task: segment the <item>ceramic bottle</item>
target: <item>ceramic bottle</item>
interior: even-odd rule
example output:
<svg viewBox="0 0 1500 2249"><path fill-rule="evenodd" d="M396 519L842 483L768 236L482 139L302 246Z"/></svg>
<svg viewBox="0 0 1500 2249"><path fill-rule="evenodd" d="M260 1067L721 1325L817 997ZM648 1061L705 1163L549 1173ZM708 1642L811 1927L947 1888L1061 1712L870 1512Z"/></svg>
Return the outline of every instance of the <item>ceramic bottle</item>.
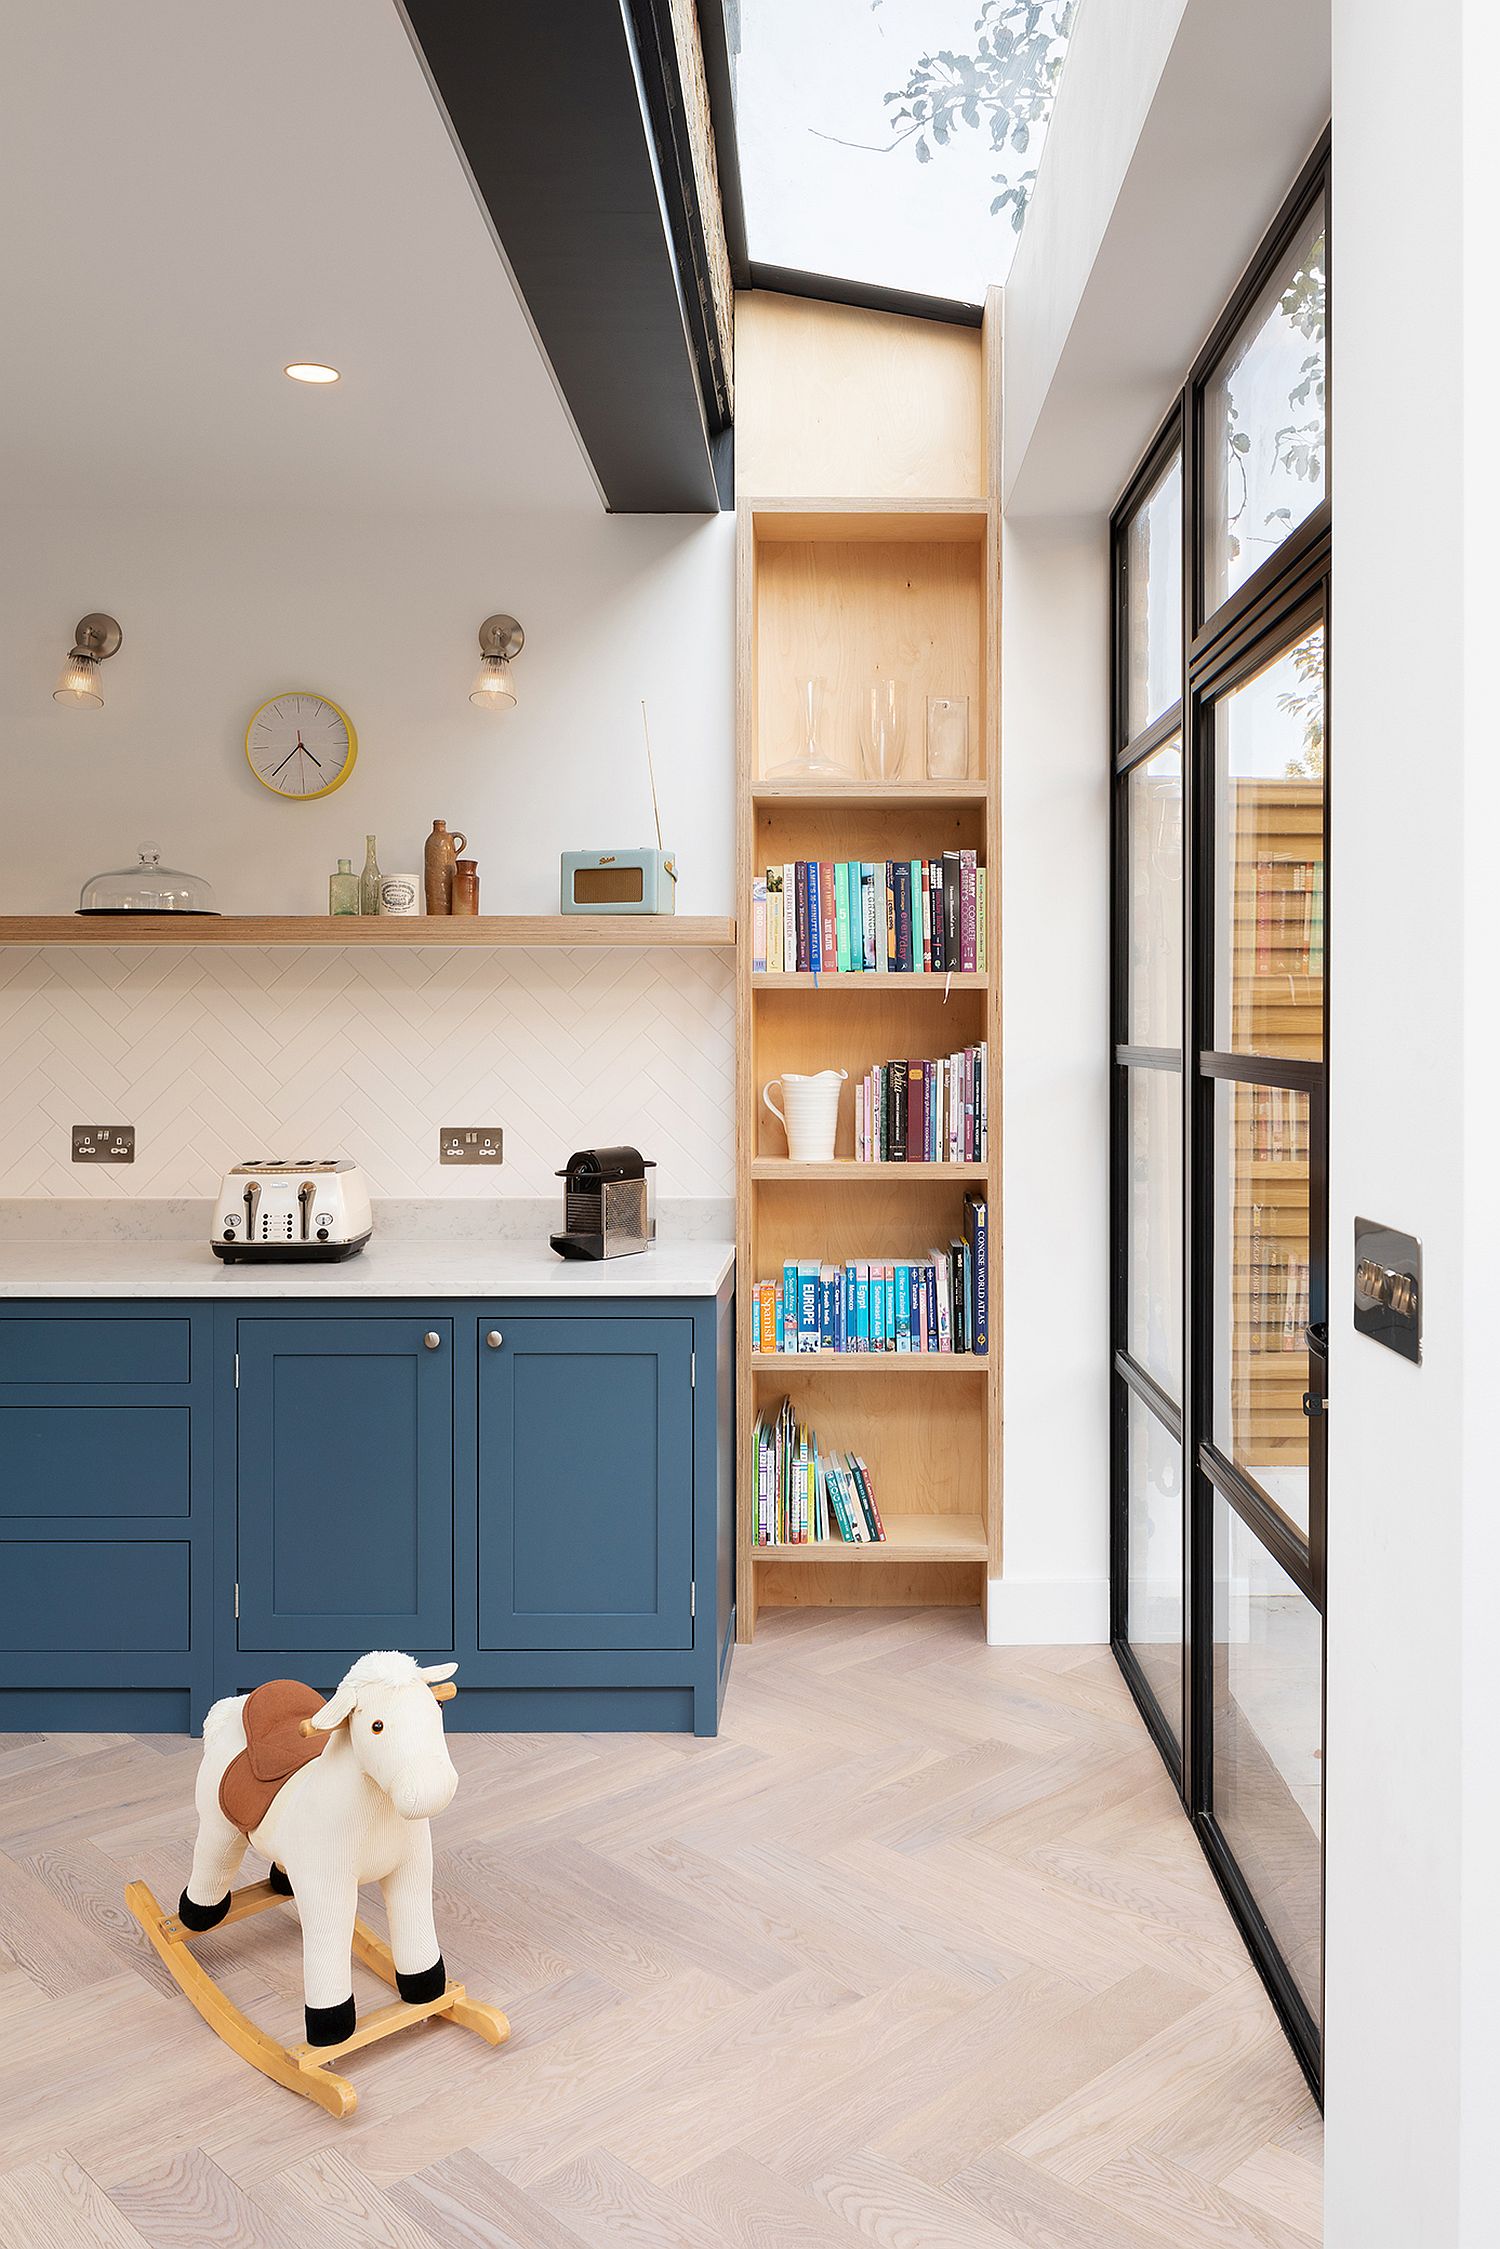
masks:
<svg viewBox="0 0 1500 2249"><path fill-rule="evenodd" d="M428 915L450 915L453 910L453 888L454 872L458 854L467 849L467 837L460 831L449 831L444 820L434 819L431 833L424 846L424 876L425 910Z"/></svg>

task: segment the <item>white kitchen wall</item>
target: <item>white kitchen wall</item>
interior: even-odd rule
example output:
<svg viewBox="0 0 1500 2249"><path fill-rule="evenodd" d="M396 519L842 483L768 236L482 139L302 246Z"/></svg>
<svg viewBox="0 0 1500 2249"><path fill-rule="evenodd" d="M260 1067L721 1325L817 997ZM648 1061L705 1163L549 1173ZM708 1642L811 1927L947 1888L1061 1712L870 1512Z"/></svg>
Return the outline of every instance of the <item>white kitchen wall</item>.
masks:
<svg viewBox="0 0 1500 2249"><path fill-rule="evenodd" d="M668 959L651 949L514 951L149 949L0 951L0 1196L211 1196L227 1163L246 1157L343 1155L361 1162L377 1197L555 1198L555 1171L577 1147L632 1143L658 1162L658 1195L673 1199L721 1198L732 1193L734 1054L732 954L703 951ZM139 1142L134 1166L71 1164L71 1122L133 1122ZM505 1161L500 1168L438 1167L439 1128L453 1125L502 1125Z"/></svg>
<svg viewBox="0 0 1500 2249"><path fill-rule="evenodd" d="M486 912L555 912L561 851L654 841L639 705L647 699L665 842L681 859L680 912L732 911L732 521L606 516L591 507L526 516L358 517L13 511L0 518L0 913L67 913L88 874L128 863L149 836L168 862L208 876L226 913L326 913L327 878L341 854L359 864L372 830L384 869L416 868L434 815L467 832ZM732 976L725 956L565 953L69 951L0 953L0 1195L206 1194L224 1163L259 1152L358 1154L380 1194L550 1195L553 1171L574 1146L625 1137L659 1159L661 1195L722 1197L732 1192ZM349 711L359 735L358 765L343 790L309 805L276 800L251 777L242 751L246 720L265 696L294 685L322 690ZM75 619L97 606L120 618L125 645L106 667L103 711L63 709L50 694ZM468 704L479 622L497 608L515 613L527 632L514 713L489 723ZM436 1170L436 1125L466 1121L505 1126L508 1163L499 1171ZM94 1171L68 1163L67 1125L76 1118L137 1124L137 1165Z"/></svg>

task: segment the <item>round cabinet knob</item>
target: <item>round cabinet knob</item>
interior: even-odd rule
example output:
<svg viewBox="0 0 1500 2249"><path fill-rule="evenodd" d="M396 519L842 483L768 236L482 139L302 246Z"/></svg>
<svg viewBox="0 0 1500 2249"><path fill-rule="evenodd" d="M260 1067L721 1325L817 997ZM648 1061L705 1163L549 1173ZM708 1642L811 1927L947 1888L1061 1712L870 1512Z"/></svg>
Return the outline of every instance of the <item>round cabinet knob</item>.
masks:
<svg viewBox="0 0 1500 2249"><path fill-rule="evenodd" d="M499 1349L503 1343L503 1333L497 1329L493 1329L487 1332L485 1340L490 1349Z"/></svg>
<svg viewBox="0 0 1500 2249"><path fill-rule="evenodd" d="M441 1343L441 1335L436 1331L426 1331L423 1340L426 1348L430 1350L437 1350Z"/></svg>

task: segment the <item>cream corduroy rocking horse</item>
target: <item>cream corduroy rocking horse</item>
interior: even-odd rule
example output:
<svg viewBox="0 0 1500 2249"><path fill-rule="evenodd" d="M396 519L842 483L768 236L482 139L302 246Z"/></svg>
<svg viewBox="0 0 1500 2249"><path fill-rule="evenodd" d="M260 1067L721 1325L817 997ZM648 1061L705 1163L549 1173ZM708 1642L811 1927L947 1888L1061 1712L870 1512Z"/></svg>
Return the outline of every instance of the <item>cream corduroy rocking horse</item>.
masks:
<svg viewBox="0 0 1500 2249"><path fill-rule="evenodd" d="M419 2021L443 2016L498 2046L510 2035L506 2015L448 1982L433 1920L431 1818L451 1803L458 1780L444 1741L440 1704L454 1695L453 1663L422 1670L409 1655L387 1650L356 1661L328 1702L299 1682L279 1680L213 1706L206 1717L196 1797L199 1827L192 1868L175 1914L165 1913L144 1881L127 1885L126 1903L175 1980L205 2021L243 2060L340 2118L354 2112L356 2091L329 2063ZM287 2048L263 2032L233 2005L189 1950L192 1937L294 1899L302 1925L306 2042ZM352 1993L351 1954L397 1991L399 1999L357 2020ZM382 1886L390 1932L389 1947L357 1916L358 1889L370 1881ZM272 1863L269 1879L231 1891L247 1842Z"/></svg>

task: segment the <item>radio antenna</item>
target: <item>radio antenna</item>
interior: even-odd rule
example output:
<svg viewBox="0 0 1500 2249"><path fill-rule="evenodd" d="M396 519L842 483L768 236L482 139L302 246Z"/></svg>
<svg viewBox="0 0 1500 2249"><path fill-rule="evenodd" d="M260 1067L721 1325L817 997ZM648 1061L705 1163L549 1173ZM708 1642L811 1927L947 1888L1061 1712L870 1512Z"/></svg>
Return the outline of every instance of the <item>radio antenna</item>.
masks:
<svg viewBox="0 0 1500 2249"><path fill-rule="evenodd" d="M643 697L641 706L646 756L659 851L664 851L649 733L649 726L646 701Z"/></svg>

